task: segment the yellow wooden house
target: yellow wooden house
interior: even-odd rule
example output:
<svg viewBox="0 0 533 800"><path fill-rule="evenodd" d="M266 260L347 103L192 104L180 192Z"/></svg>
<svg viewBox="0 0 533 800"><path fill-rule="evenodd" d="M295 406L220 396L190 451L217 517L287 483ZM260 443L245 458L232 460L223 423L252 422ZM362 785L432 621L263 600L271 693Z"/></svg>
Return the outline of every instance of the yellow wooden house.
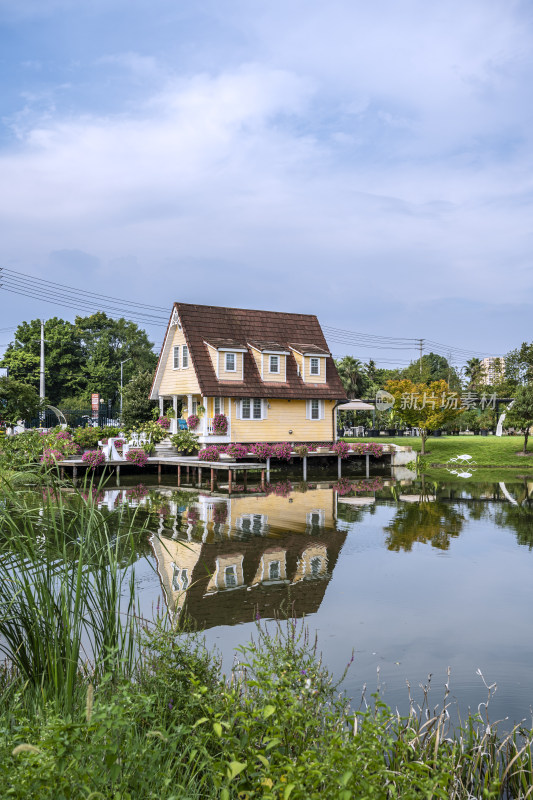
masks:
<svg viewBox="0 0 533 800"><path fill-rule="evenodd" d="M201 444L209 444L293 441L298 442L333 441L336 436L336 407L347 399L330 352L316 316L309 315L174 303L151 391L151 399L159 401L161 410L167 399L177 411L179 399L182 403L182 416L198 415L201 421L195 430ZM228 422L226 435L216 434L213 429L213 417L223 413ZM177 431L177 420L173 419L171 431Z"/></svg>

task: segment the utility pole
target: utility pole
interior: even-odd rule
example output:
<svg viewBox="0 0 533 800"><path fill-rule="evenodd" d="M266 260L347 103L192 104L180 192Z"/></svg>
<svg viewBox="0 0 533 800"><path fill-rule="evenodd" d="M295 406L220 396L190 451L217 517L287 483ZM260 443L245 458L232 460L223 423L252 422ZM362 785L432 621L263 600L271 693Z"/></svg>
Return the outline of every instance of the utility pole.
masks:
<svg viewBox="0 0 533 800"><path fill-rule="evenodd" d="M45 348L44 331L44 327L45 321L41 319L41 327L40 350L40 399L43 403L45 396Z"/></svg>
<svg viewBox="0 0 533 800"><path fill-rule="evenodd" d="M419 359L420 367L420 377L422 377L422 356L424 339L419 339L419 345L420 355Z"/></svg>
<svg viewBox="0 0 533 800"><path fill-rule="evenodd" d="M120 420L122 423L123 396L123 366L127 361L131 360L131 357L120 362Z"/></svg>

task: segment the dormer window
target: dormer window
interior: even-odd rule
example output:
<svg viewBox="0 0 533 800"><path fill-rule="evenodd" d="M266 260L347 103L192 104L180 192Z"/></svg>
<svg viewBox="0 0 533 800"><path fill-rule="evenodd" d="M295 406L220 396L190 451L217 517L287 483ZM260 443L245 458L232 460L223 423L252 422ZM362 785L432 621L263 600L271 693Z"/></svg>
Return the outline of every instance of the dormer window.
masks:
<svg viewBox="0 0 533 800"><path fill-rule="evenodd" d="M279 374L280 370L280 360L278 355L270 355L269 360L269 372Z"/></svg>
<svg viewBox="0 0 533 800"><path fill-rule="evenodd" d="M311 358L310 361L310 374L313 375L320 375L320 365L319 358Z"/></svg>
<svg viewBox="0 0 533 800"><path fill-rule="evenodd" d="M225 371L232 372L236 371L236 362L235 353L227 352L225 355Z"/></svg>

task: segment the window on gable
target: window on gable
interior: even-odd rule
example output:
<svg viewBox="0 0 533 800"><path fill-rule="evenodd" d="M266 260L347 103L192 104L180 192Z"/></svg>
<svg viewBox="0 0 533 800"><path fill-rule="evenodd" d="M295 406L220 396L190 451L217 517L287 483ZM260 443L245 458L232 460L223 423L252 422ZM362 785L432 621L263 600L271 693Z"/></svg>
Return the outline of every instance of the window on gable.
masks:
<svg viewBox="0 0 533 800"><path fill-rule="evenodd" d="M320 363L319 358L311 358L310 361L310 374L313 375L320 375Z"/></svg>
<svg viewBox="0 0 533 800"><path fill-rule="evenodd" d="M173 368L175 369L179 369L180 367L180 346L178 345L179 346L174 346L173 351Z"/></svg>
<svg viewBox="0 0 533 800"><path fill-rule="evenodd" d="M280 373L280 361L278 355L270 355L269 360L269 373Z"/></svg>
<svg viewBox="0 0 533 800"><path fill-rule="evenodd" d="M182 349L182 368L184 369L188 367L189 363L189 359L188 346L183 344Z"/></svg>
<svg viewBox="0 0 533 800"><path fill-rule="evenodd" d="M225 371L236 371L236 364L235 353L225 353Z"/></svg>

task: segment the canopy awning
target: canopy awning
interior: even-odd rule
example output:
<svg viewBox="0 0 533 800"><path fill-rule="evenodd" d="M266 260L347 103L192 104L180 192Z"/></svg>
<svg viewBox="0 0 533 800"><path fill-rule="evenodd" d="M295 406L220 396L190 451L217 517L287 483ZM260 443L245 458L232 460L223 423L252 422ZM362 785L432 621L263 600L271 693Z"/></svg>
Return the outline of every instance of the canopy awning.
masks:
<svg viewBox="0 0 533 800"><path fill-rule="evenodd" d="M338 411L363 410L365 411L374 410L374 405L365 402L359 399L355 399L347 402L336 407Z"/></svg>

